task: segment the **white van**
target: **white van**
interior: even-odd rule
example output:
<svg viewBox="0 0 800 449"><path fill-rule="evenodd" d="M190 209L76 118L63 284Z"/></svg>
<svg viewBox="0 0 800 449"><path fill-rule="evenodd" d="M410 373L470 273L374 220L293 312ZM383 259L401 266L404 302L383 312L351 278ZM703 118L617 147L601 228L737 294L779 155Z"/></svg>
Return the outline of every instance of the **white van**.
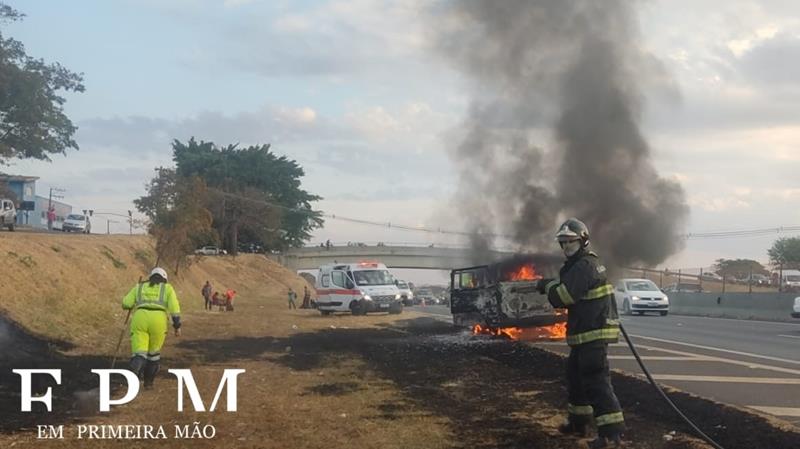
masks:
<svg viewBox="0 0 800 449"><path fill-rule="evenodd" d="M354 315L363 315L370 312L387 312L393 314L398 314L402 312L401 295L393 277L389 272L385 265L377 262L361 262L359 263L343 263L327 264L320 267L316 278L317 304L318 308L323 315L328 315L334 312L350 312Z"/></svg>
<svg viewBox="0 0 800 449"><path fill-rule="evenodd" d="M784 288L788 291L800 291L800 270L783 270L782 275L782 283Z"/></svg>

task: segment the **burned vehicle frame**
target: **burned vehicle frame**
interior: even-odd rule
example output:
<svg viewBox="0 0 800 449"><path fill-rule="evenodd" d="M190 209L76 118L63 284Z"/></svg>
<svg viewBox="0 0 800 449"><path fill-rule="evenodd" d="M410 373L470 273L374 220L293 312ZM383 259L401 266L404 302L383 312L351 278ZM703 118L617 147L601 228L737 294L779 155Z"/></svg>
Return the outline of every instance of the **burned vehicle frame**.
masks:
<svg viewBox="0 0 800 449"><path fill-rule="evenodd" d="M491 264L455 269L450 273L450 304L453 321L456 326L472 327L476 324L487 325L494 328L547 326L566 321L566 311L554 309L545 296L535 291L536 281L546 274L552 274L560 262L557 257L542 256L535 258L523 258L519 257Z"/></svg>

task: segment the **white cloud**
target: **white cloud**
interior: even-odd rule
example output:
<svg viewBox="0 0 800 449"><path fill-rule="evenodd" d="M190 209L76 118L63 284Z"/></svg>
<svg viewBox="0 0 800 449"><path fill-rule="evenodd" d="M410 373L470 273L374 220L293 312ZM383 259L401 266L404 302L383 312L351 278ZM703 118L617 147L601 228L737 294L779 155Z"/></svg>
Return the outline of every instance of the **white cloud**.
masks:
<svg viewBox="0 0 800 449"><path fill-rule="evenodd" d="M314 28L312 20L310 18L300 14L286 14L276 19L273 23L273 28L277 33L298 34L311 31Z"/></svg>
<svg viewBox="0 0 800 449"><path fill-rule="evenodd" d="M313 124L317 118L317 113L313 108L307 107L303 107L301 108L278 108L276 115L276 120L282 123L286 123L286 122L305 125Z"/></svg>
<svg viewBox="0 0 800 449"><path fill-rule="evenodd" d="M740 198L734 197L716 197L705 195L690 195L688 199L689 206L700 208L706 211L713 212L718 212L736 210L745 210L751 207L750 203Z"/></svg>
<svg viewBox="0 0 800 449"><path fill-rule="evenodd" d="M781 200L794 201L800 201L800 188L792 188L778 189L768 188L763 190L763 194L766 196L777 198Z"/></svg>
<svg viewBox="0 0 800 449"><path fill-rule="evenodd" d="M224 0L222 4L226 7L233 8L252 3L257 0Z"/></svg>
<svg viewBox="0 0 800 449"><path fill-rule="evenodd" d="M763 41L771 39L779 33L779 27L774 24L768 24L752 31L748 36L728 41L727 46L736 57L740 57Z"/></svg>

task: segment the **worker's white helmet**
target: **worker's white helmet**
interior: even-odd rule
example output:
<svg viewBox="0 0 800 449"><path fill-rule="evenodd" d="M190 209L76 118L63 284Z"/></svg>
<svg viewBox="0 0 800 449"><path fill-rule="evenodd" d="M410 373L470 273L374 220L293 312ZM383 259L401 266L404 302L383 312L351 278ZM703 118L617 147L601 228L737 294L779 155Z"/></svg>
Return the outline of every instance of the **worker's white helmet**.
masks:
<svg viewBox="0 0 800 449"><path fill-rule="evenodd" d="M164 280L168 280L167 272L164 269L159 267L154 267L151 272L149 276L151 277L156 274L157 274L164 278Z"/></svg>

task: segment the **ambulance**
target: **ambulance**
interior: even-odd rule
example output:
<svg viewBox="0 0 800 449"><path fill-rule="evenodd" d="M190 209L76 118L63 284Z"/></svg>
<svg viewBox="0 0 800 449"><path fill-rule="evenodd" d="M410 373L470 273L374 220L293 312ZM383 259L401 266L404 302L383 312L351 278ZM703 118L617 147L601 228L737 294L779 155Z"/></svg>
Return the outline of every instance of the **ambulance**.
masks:
<svg viewBox="0 0 800 449"><path fill-rule="evenodd" d="M387 312L391 314L399 314L403 311L402 297L393 277L384 264L377 262L359 262L357 263L339 263L327 264L320 267L316 279L317 305L322 315L329 315L335 312L349 312L355 315L364 315L371 312Z"/></svg>

